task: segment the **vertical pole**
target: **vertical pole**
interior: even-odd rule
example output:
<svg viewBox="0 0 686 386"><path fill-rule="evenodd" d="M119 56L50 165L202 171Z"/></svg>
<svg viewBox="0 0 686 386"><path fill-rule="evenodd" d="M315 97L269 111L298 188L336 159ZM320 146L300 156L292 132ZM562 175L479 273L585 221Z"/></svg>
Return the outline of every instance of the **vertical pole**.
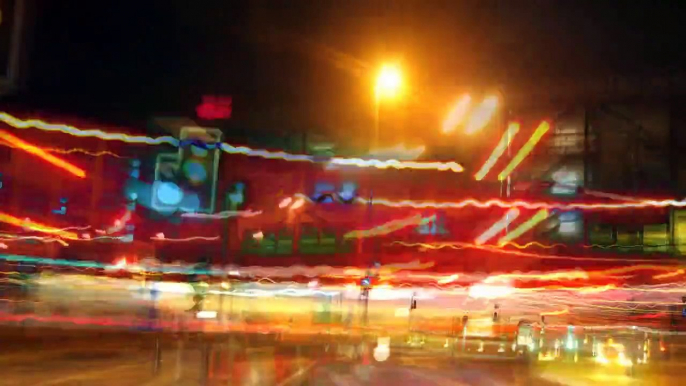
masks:
<svg viewBox="0 0 686 386"><path fill-rule="evenodd" d="M210 365L210 355L211 353L210 348L210 343L207 341L202 342L201 365L201 378L200 385L205 386L209 385Z"/></svg>
<svg viewBox="0 0 686 386"><path fill-rule="evenodd" d="M184 340L183 336L180 336L177 341L177 348L176 363L175 378L175 382L179 382L182 376L182 369L184 344Z"/></svg>
<svg viewBox="0 0 686 386"><path fill-rule="evenodd" d="M379 96L377 91L375 89L374 104L374 128L372 140L370 148L370 153L377 149L379 145L379 138L380 134L379 130L380 122L380 101Z"/></svg>
<svg viewBox="0 0 686 386"><path fill-rule="evenodd" d="M230 219L227 215L227 218L223 222L223 231L222 254L222 264L225 266L229 263L229 246L231 235L230 223ZM228 210L230 206L229 197L227 193L224 198L224 210Z"/></svg>
<svg viewBox="0 0 686 386"><path fill-rule="evenodd" d="M220 287L219 302L218 319L223 328L223 324L225 319L224 314L224 291L226 291L226 289L224 283L221 283Z"/></svg>
<svg viewBox="0 0 686 386"><path fill-rule="evenodd" d="M100 202L103 190L104 168L104 157L95 157L95 171L93 181L90 206L91 210L90 219L91 224L96 224L100 220L99 216L101 212L97 209ZM106 141L99 141L99 151L105 151L107 148Z"/></svg>
<svg viewBox="0 0 686 386"><path fill-rule="evenodd" d="M162 354L160 338L157 334L155 338L154 354L153 369L153 373L154 375L158 375L161 369L161 358Z"/></svg>
<svg viewBox="0 0 686 386"><path fill-rule="evenodd" d="M590 168L591 168L590 151L590 119L587 105L584 108L584 132L583 165L584 169L583 176L583 186L586 190L591 187L591 180L592 176ZM587 213L583 215L583 245L590 245L590 220Z"/></svg>
<svg viewBox="0 0 686 386"><path fill-rule="evenodd" d="M365 288L362 293L363 299L363 326L367 327L368 323L368 315L369 295L369 289Z"/></svg>

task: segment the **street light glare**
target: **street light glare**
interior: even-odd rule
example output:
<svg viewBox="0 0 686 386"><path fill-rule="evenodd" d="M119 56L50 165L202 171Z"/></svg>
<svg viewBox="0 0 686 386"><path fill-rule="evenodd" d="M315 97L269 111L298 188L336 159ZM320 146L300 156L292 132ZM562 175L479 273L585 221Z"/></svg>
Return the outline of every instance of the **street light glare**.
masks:
<svg viewBox="0 0 686 386"><path fill-rule="evenodd" d="M454 131L456 127L463 123L467 115L468 111L471 102L471 98L468 94L461 97L450 112L447 117L443 124L442 130L445 135Z"/></svg>
<svg viewBox="0 0 686 386"><path fill-rule="evenodd" d="M392 65L386 65L382 67L376 82L376 91L377 97L384 97L391 98L396 96L400 89L402 82L402 77L400 69L396 66Z"/></svg>
<svg viewBox="0 0 686 386"><path fill-rule="evenodd" d="M484 99L484 100L473 113L470 118L465 127L465 133L468 135L472 134L486 126L493 116L497 107L498 101L497 97L492 96Z"/></svg>

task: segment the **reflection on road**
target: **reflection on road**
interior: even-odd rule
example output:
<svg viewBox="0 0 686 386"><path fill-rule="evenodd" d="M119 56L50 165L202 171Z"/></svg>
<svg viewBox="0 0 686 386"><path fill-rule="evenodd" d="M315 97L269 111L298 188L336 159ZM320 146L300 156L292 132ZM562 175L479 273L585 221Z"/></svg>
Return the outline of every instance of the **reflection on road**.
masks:
<svg viewBox="0 0 686 386"><path fill-rule="evenodd" d="M3 368L3 385L229 385L554 385L629 384L666 385L680 382L686 338L668 331L645 327L600 326L542 323L511 315L498 318L473 312L465 319L457 310L445 321L439 319L452 311L445 304L467 304L470 300L457 293L438 294L414 289L380 292L369 303L368 325L364 323L359 295L349 288L267 283L208 287L202 306L204 311L213 311L213 318L199 319L191 310L195 290L188 284L143 281L121 278L55 275L36 279L22 297L6 294L0 319L4 325L0 348L0 364ZM406 295L421 301L421 307L401 314L397 310L407 304ZM497 307L504 314L506 307Z"/></svg>

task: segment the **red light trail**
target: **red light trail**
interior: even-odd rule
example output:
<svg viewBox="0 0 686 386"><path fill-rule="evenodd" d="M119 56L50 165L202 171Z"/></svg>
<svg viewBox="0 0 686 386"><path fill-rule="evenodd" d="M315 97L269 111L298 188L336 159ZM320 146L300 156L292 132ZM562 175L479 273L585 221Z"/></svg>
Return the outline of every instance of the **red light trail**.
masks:
<svg viewBox="0 0 686 386"><path fill-rule="evenodd" d="M80 178L85 178L86 174L84 170L70 163L52 155L41 149L22 140L17 137L10 134L4 130L0 130L0 139L15 147L25 151L38 157L49 163L62 169Z"/></svg>
<svg viewBox="0 0 686 386"><path fill-rule="evenodd" d="M58 235L65 238L75 240L79 238L76 233L66 231L62 229L53 227L35 222L31 221L27 219L24 220L10 215L5 213L0 212L0 221L5 223L20 227L24 227L35 231L45 233Z"/></svg>

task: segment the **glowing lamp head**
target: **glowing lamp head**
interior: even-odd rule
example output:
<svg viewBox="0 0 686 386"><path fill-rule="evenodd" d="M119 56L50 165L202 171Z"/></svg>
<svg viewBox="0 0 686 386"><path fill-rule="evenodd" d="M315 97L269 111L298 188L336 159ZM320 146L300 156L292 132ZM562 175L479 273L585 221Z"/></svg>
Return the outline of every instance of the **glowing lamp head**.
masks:
<svg viewBox="0 0 686 386"><path fill-rule="evenodd" d="M392 65L384 65L381 69L376 82L376 91L377 97L391 98L395 97L399 93L402 83L402 77L400 69L396 66Z"/></svg>
<svg viewBox="0 0 686 386"><path fill-rule="evenodd" d="M180 187L174 183L170 182L161 182L158 187L155 193L157 198L159 202L165 205L176 205L180 204L183 199L184 194Z"/></svg>

